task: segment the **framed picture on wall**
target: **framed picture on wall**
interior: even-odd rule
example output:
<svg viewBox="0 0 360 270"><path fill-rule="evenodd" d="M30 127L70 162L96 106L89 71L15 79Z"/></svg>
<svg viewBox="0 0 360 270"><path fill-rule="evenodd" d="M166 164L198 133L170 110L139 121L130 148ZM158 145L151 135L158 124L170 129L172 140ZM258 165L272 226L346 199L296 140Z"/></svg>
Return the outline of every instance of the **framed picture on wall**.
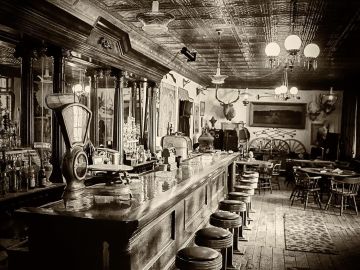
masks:
<svg viewBox="0 0 360 270"><path fill-rule="evenodd" d="M255 102L251 102L250 105L249 122L249 126L260 127L283 128L305 129L306 117L306 103L285 103Z"/></svg>
<svg viewBox="0 0 360 270"><path fill-rule="evenodd" d="M200 116L204 116L205 114L205 102L201 101L203 102L200 102Z"/></svg>

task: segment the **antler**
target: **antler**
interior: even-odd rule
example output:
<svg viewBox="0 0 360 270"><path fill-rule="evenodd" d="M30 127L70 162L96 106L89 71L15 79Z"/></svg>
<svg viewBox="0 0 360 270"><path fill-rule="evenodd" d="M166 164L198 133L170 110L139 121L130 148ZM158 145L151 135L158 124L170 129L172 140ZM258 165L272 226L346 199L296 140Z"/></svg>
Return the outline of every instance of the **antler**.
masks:
<svg viewBox="0 0 360 270"><path fill-rule="evenodd" d="M220 103L222 105L226 104L218 98L218 85L216 85L216 95L215 96L216 98Z"/></svg>
<svg viewBox="0 0 360 270"><path fill-rule="evenodd" d="M238 97L233 101L228 103L228 104L232 104L238 101L240 97L240 90L238 90Z"/></svg>

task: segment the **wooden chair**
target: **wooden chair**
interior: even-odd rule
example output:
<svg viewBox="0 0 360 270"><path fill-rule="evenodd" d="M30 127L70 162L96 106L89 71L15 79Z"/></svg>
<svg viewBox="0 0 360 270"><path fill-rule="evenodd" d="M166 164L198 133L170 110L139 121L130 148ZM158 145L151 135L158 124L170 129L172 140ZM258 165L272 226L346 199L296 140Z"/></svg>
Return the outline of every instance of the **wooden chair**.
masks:
<svg viewBox="0 0 360 270"><path fill-rule="evenodd" d="M276 163L273 167L272 174L272 178L271 183L272 181L272 187L277 186L277 187L280 191L280 184L279 180L281 165L280 163Z"/></svg>
<svg viewBox="0 0 360 270"><path fill-rule="evenodd" d="M264 193L266 189L270 189L271 194L272 192L272 179L273 165L271 164L270 166L264 165L260 165L258 168L259 176L259 180L258 185L259 195L261 192L261 190L264 190Z"/></svg>
<svg viewBox="0 0 360 270"><path fill-rule="evenodd" d="M356 215L358 215L358 211L356 201L356 196L357 196L360 184L360 177L347 177L349 178L344 178L340 180L332 179L331 182L330 196L326 205L325 210L327 210L330 204L333 195L338 196L340 196L341 201L340 208L340 215L342 215L344 209L346 209L347 204L346 200L344 204L344 199L348 200L350 198L354 199L353 200L354 206L356 213Z"/></svg>
<svg viewBox="0 0 360 270"><path fill-rule="evenodd" d="M287 183L289 183L291 182L294 186L291 194L289 199L292 200L293 196L295 196L295 195L300 193L297 191L301 189L301 179L298 178L297 171L297 170L302 167L298 166L293 166L292 169L291 176L288 174L287 178L291 177L291 179L292 180Z"/></svg>
<svg viewBox="0 0 360 270"><path fill-rule="evenodd" d="M296 170L295 177L295 186L293 191L291 195L291 205L293 205L295 198L299 198L300 197L304 203L304 209L308 208L307 207L309 195L313 195L314 201L318 203L320 209L322 208L320 199L320 195L319 193L320 189L318 185L318 180L321 179L321 176L309 176L307 173Z"/></svg>

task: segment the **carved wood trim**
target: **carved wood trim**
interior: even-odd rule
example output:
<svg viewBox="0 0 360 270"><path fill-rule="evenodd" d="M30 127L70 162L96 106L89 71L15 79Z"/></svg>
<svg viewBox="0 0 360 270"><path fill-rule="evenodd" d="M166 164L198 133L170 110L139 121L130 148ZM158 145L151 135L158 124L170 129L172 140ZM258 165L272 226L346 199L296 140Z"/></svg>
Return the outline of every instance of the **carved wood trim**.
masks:
<svg viewBox="0 0 360 270"><path fill-rule="evenodd" d="M55 45L73 50L92 58L96 59L102 63L119 69L128 71L156 81L160 81L164 75L170 71L170 69L154 60L135 50L131 46L128 34L103 18L100 17L94 27L52 4L45 1L17 0L10 1L0 0L2 7L0 10L0 22L8 26L16 29L40 40L44 40ZM4 18L13 18L10 20L4 20Z"/></svg>

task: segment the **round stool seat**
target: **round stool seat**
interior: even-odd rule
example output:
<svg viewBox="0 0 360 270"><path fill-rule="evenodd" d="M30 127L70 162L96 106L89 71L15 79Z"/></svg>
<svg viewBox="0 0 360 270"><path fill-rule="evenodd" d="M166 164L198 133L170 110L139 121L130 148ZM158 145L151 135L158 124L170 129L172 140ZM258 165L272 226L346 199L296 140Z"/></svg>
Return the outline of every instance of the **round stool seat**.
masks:
<svg viewBox="0 0 360 270"><path fill-rule="evenodd" d="M245 180L257 183L259 180L259 178L257 177L249 176L251 177L244 175L242 176L238 179L238 181L243 180Z"/></svg>
<svg viewBox="0 0 360 270"><path fill-rule="evenodd" d="M227 248L231 246L233 242L233 236L231 232L222 228L216 227L211 227L207 228L204 228L197 231L195 235L195 244L201 246L203 246L215 249L220 249Z"/></svg>
<svg viewBox="0 0 360 270"><path fill-rule="evenodd" d="M234 188L235 192L240 192L245 193L249 195L254 195L255 191L254 193L254 188L244 185L235 185Z"/></svg>
<svg viewBox="0 0 360 270"><path fill-rule="evenodd" d="M257 188L257 182L254 182L250 180L245 180L241 179L239 182L240 185L246 186L250 187L254 189Z"/></svg>
<svg viewBox="0 0 360 270"><path fill-rule="evenodd" d="M226 228L224 229L231 228L236 228L242 225L242 218L237 214L225 211L219 211L214 213L210 216L210 224L217 227Z"/></svg>
<svg viewBox="0 0 360 270"><path fill-rule="evenodd" d="M249 180L253 180L251 181L257 182L259 177L256 177L252 175L243 175L239 177L241 178L239 179Z"/></svg>
<svg viewBox="0 0 360 270"><path fill-rule="evenodd" d="M251 195L241 192L230 192L228 195L229 199L232 200L237 200L247 203L251 202L250 201L250 197Z"/></svg>
<svg viewBox="0 0 360 270"><path fill-rule="evenodd" d="M242 202L243 201L233 200L224 200L219 203L219 210L227 211L232 212L241 212L246 211L246 203Z"/></svg>
<svg viewBox="0 0 360 270"><path fill-rule="evenodd" d="M250 176L259 177L259 173L258 172L250 171L245 170L244 172L243 170L243 176Z"/></svg>
<svg viewBox="0 0 360 270"><path fill-rule="evenodd" d="M176 257L175 265L178 269L183 270L220 270L222 267L222 258L221 254L217 251L213 249L206 247L187 247L178 251Z"/></svg>

